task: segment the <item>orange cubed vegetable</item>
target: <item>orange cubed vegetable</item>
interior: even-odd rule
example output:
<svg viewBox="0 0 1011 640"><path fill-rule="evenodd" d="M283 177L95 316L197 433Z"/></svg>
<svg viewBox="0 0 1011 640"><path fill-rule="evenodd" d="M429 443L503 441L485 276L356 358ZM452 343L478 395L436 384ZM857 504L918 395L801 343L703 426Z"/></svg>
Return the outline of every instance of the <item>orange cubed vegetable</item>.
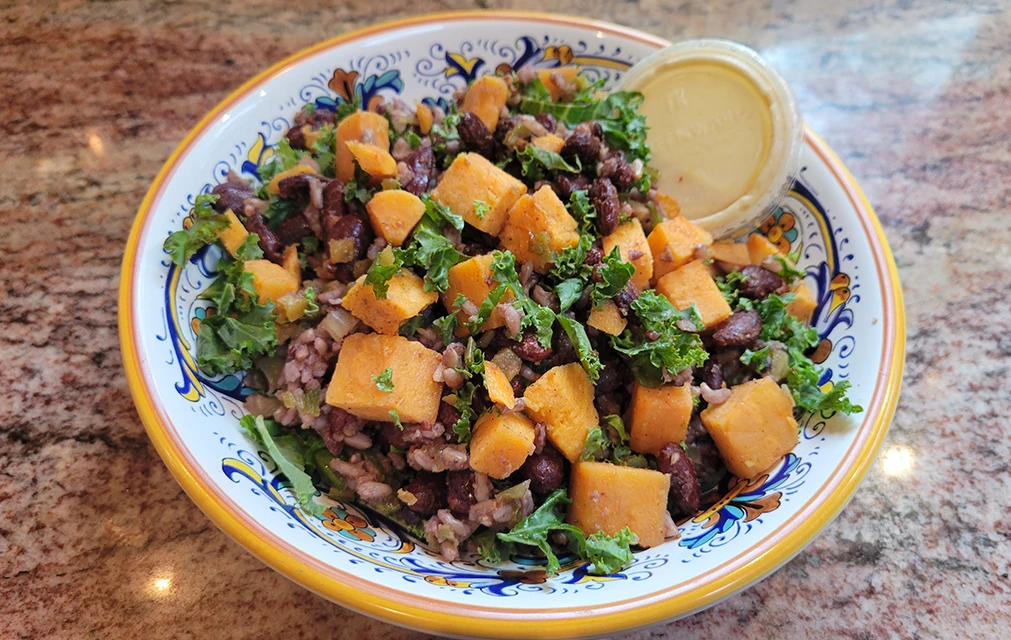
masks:
<svg viewBox="0 0 1011 640"><path fill-rule="evenodd" d="M292 244L286 247L282 254L282 264L283 268L293 275L301 286L301 266L298 257L298 252L297 245Z"/></svg>
<svg viewBox="0 0 1011 640"><path fill-rule="evenodd" d="M485 361L484 383L491 401L511 409L515 403L515 396L509 379L501 368L493 362Z"/></svg>
<svg viewBox="0 0 1011 640"><path fill-rule="evenodd" d="M384 238L388 243L398 247L402 245L425 213L425 204L416 196L408 191L393 189L376 193L369 201L366 206L372 227L376 233Z"/></svg>
<svg viewBox="0 0 1011 640"><path fill-rule="evenodd" d="M730 265L738 269L751 264L747 245L743 243L738 243L726 241L714 242L710 247L710 252L714 260Z"/></svg>
<svg viewBox="0 0 1011 640"><path fill-rule="evenodd" d="M326 393L326 404L338 407L367 420L393 422L390 410L396 411L403 423L436 422L443 384L434 380L433 375L437 367L441 366L442 356L419 343L399 336L354 333L346 337L341 348L333 377ZM379 389L372 377L382 375L387 368L392 370L393 390L389 392Z"/></svg>
<svg viewBox="0 0 1011 640"><path fill-rule="evenodd" d="M470 444L470 468L499 480L504 479L517 470L534 451L535 447L534 442L535 434L534 425L527 417L520 413L499 414L496 410L485 412L475 423Z"/></svg>
<svg viewBox="0 0 1011 640"><path fill-rule="evenodd" d="M537 271L544 273L550 268L555 253L578 244L580 236L576 230L577 224L553 190L547 186L543 186L533 195L524 195L517 200L508 215L508 220L500 235L500 244L515 255L518 264L530 260Z"/></svg>
<svg viewBox="0 0 1011 640"><path fill-rule="evenodd" d="M709 269L701 260L695 260L661 277L656 284L656 291L667 298L678 310L685 310L695 303L707 330L724 321L731 313L731 309L717 286Z"/></svg>
<svg viewBox="0 0 1011 640"><path fill-rule="evenodd" d="M398 176L397 162L388 151L372 144L353 141L349 141L345 143L354 160L364 172L373 178L373 182L378 182L384 179Z"/></svg>
<svg viewBox="0 0 1011 640"><path fill-rule="evenodd" d="M232 210L228 209L223 214L229 222L229 226L218 232L218 237L222 243L232 256L237 258L236 252L249 234Z"/></svg>
<svg viewBox="0 0 1011 640"><path fill-rule="evenodd" d="M295 276L281 266L264 259L244 261L243 266L244 270L252 274L254 288L257 294L259 303L264 304L269 300L275 302L285 294L298 290L300 284Z"/></svg>
<svg viewBox="0 0 1011 640"><path fill-rule="evenodd" d="M472 83L468 89L461 104L460 111L473 113L488 127L489 131L494 132L500 117L501 112L509 97L508 85L501 77L487 75L479 78Z"/></svg>
<svg viewBox="0 0 1011 640"><path fill-rule="evenodd" d="M600 531L607 535L614 535L627 527L639 537L639 546L648 548L662 544L665 538L665 527L670 477L657 471L590 461L575 463L572 468L569 496L572 501L568 511L567 521L580 529L588 536Z"/></svg>
<svg viewBox="0 0 1011 640"><path fill-rule="evenodd" d="M417 315L439 298L436 292L425 292L423 279L408 270L401 270L388 281L388 291L385 299L377 299L372 285L365 285L365 276L361 276L344 296L342 304L351 314L376 331L388 335L397 335L401 324L405 321Z"/></svg>
<svg viewBox="0 0 1011 640"><path fill-rule="evenodd" d="M335 134L335 174L342 182L346 183L354 178L354 159L350 150L347 145L348 141L359 142L373 145L385 151L389 151L389 122L384 116L368 111L359 111L344 118L337 126Z"/></svg>
<svg viewBox="0 0 1011 640"><path fill-rule="evenodd" d="M579 67L575 66L563 66L555 68L540 69L536 72L541 83L550 91L552 101L557 101L561 99L565 93L566 88L573 83L579 72ZM557 83L555 78L560 79Z"/></svg>
<svg viewBox="0 0 1011 640"><path fill-rule="evenodd" d="M661 214L664 219L672 219L680 216L680 206L676 199L660 192L658 192L656 198Z"/></svg>
<svg viewBox="0 0 1011 640"><path fill-rule="evenodd" d="M555 153L560 153L562 148L564 145L564 140L556 135L548 134L549 135L539 136L532 139L531 144L538 148Z"/></svg>
<svg viewBox="0 0 1011 640"><path fill-rule="evenodd" d="M809 323L814 311L817 307L817 303L811 290L805 283L800 282L794 287L793 292L796 297L787 307L787 312L803 322Z"/></svg>
<svg viewBox="0 0 1011 640"><path fill-rule="evenodd" d="M524 184L477 153L460 153L442 176L438 186L430 193L433 200L448 207L451 211L479 230L497 236L506 222L510 209L519 197L527 191ZM474 205L482 202L484 206Z"/></svg>
<svg viewBox="0 0 1011 640"><path fill-rule="evenodd" d="M434 122L434 115L432 111L428 106L421 102L416 102L416 115L421 133L426 136L429 133Z"/></svg>
<svg viewBox="0 0 1011 640"><path fill-rule="evenodd" d="M779 248L764 236L756 233L749 236L746 243L750 264L757 265L761 265L766 258L773 255L783 255Z"/></svg>
<svg viewBox="0 0 1011 640"><path fill-rule="evenodd" d="M315 172L312 168L307 165L301 164L297 164L292 167L277 174L271 179L266 188L267 192L273 195L279 195L280 193L278 185L283 179L302 174L314 174Z"/></svg>
<svg viewBox="0 0 1011 640"><path fill-rule="evenodd" d="M654 261L649 244L638 219L634 218L622 224L611 234L601 239L605 256L609 255L614 247L618 247L622 260L635 265L635 272L632 277L631 281L640 291L648 288L654 269ZM631 252L637 252L638 258L630 259Z"/></svg>
<svg viewBox="0 0 1011 640"><path fill-rule="evenodd" d="M598 307L594 306L591 310L587 320L588 325L608 335L617 336L621 334L627 325L627 321L621 314L616 304L610 300L606 300L602 306Z"/></svg>
<svg viewBox="0 0 1011 640"><path fill-rule="evenodd" d="M700 413L701 420L715 443L728 470L738 477L749 479L768 469L795 447L798 441L798 424L793 416L794 403L790 395L768 376L733 387L729 400L721 404L709 407Z"/></svg>
<svg viewBox="0 0 1011 640"><path fill-rule="evenodd" d="M648 242L653 258L653 281L655 282L668 273L682 266L695 259L694 252L697 245L711 245L713 241L710 234L684 217L676 217L656 225L649 235Z"/></svg>
<svg viewBox="0 0 1011 640"><path fill-rule="evenodd" d="M693 409L693 404L690 385L686 384L681 386L668 385L657 389L645 387L635 382L633 389L630 408L630 446L633 451L656 455L662 447L671 442L680 443L685 439L687 428Z"/></svg>
<svg viewBox="0 0 1011 640"><path fill-rule="evenodd" d="M498 284L492 277L491 266L494 259L491 253L473 257L450 268L448 272L448 289L442 295L442 301L447 311L451 313L457 309L454 303L457 297L461 294L478 307ZM495 329L505 325L500 310L494 309L481 330ZM499 303L506 303L516 299L511 291L506 291ZM470 333L462 323L467 319L461 319L461 323L457 328L457 335L464 336Z"/></svg>
<svg viewBox="0 0 1011 640"><path fill-rule="evenodd" d="M583 451L588 431L599 424L598 414L594 405L594 388L583 368L578 362L552 368L526 389L524 395L527 415L546 425L548 438L570 462L578 461Z"/></svg>

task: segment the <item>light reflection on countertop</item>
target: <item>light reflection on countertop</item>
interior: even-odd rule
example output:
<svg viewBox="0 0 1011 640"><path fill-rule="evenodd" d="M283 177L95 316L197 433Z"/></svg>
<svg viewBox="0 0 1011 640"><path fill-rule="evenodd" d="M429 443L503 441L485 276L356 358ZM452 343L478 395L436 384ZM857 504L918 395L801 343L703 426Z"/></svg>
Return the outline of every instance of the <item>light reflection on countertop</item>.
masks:
<svg viewBox="0 0 1011 640"><path fill-rule="evenodd" d="M114 0L102 3L68 3L55 13L44 3L17 3L3 9L5 29L0 59L8 89L0 103L0 221L0 359L0 638L87 637L420 637L332 605L270 570L217 530L181 491L149 443L130 399L119 357L115 309L121 251L134 213L157 170L192 125L227 93L266 66L314 42L394 15L477 6L468 0L306 5L279 2L162 4L138 0ZM1011 397L1011 222L1011 94L1011 11L994 3L845 0L833 3L720 0L670 5L649 0L628 3L568 1L551 4L553 10L635 25L670 39L726 36L762 51L792 84L806 121L841 155L877 210L896 257L905 295L908 356L900 406L880 455L848 506L807 549L764 582L700 614L632 637L720 638L845 637L994 638L1011 624L1011 478L1007 397ZM540 10L547 6L525 1L495 5Z"/></svg>

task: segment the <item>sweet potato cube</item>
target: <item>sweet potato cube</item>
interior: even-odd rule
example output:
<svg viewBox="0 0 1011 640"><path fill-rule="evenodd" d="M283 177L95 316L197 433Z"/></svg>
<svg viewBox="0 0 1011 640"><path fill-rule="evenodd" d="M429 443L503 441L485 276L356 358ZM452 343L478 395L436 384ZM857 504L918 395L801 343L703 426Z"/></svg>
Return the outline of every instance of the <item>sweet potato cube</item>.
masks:
<svg viewBox="0 0 1011 640"><path fill-rule="evenodd" d="M728 470L738 477L749 479L768 469L787 453L795 447L798 441L798 425L793 416L793 401L791 396L770 378L764 377L733 387L730 399L719 405L711 406L701 412L701 420L715 443Z"/></svg>
<svg viewBox="0 0 1011 640"><path fill-rule="evenodd" d="M354 160L365 173L372 177L374 182L378 182L384 179L398 176L397 162L388 151L372 144L354 141L346 141L346 145Z"/></svg>
<svg viewBox="0 0 1011 640"><path fill-rule="evenodd" d="M236 252L248 235L248 232L231 209L227 209L223 214L228 220L230 226L218 232L218 238L233 257L237 258Z"/></svg>
<svg viewBox="0 0 1011 640"><path fill-rule="evenodd" d="M515 396L509 379L501 368L496 363L489 361L485 361L484 383L491 401L504 406L510 409L515 405Z"/></svg>
<svg viewBox="0 0 1011 640"><path fill-rule="evenodd" d="M395 410L403 423L436 422L443 384L432 379L436 368L441 366L442 356L418 343L399 336L355 333L346 337L341 348L333 377L326 394L326 404L338 407L367 420L392 422L390 411ZM387 367L392 370L393 391L388 392L380 390L371 377L380 375Z"/></svg>
<svg viewBox="0 0 1011 640"><path fill-rule="evenodd" d="M547 186L542 186L535 194L521 196L513 206L508 215L508 220L500 234L500 243L514 254L518 264L530 260L537 271L545 273L550 267L555 253L579 243L579 235L576 230L577 224L553 190Z"/></svg>
<svg viewBox="0 0 1011 640"><path fill-rule="evenodd" d="M519 197L527 191L525 185L477 153L462 153L456 157L431 194L433 200L448 207L452 212L463 217L466 222L486 233L497 236L505 224L510 209ZM483 203L489 208L479 217L475 202Z"/></svg>
<svg viewBox="0 0 1011 640"><path fill-rule="evenodd" d="M579 67L575 66L563 66L554 68L540 69L537 72L538 77L542 84L547 88L551 95L551 99L556 102L562 98L565 92L565 88L573 83L579 71ZM556 82L555 77L559 78L560 82Z"/></svg>
<svg viewBox="0 0 1011 640"><path fill-rule="evenodd" d="M614 247L618 247L622 260L635 265L635 271L630 282L642 291L648 287L654 272L654 261L650 246L638 219L633 218L622 224L611 234L602 238L602 244L605 256L609 254ZM635 251L640 256L630 260L630 254Z"/></svg>
<svg viewBox="0 0 1011 640"><path fill-rule="evenodd" d="M594 403L594 387L579 362L552 368L526 389L524 395L527 414L536 420L545 424L548 438L570 462L578 461L583 451L587 434L591 428L598 426L599 420Z"/></svg>
<svg viewBox="0 0 1011 640"><path fill-rule="evenodd" d="M286 247L282 254L282 267L294 276L297 282L301 285L301 267L298 256L298 246L293 244Z"/></svg>
<svg viewBox="0 0 1011 640"><path fill-rule="evenodd" d="M434 115L431 109L425 104L421 102L416 102L416 115L420 131L423 135L427 135L429 133L434 122Z"/></svg>
<svg viewBox="0 0 1011 640"><path fill-rule="evenodd" d="M694 259L694 250L697 245L711 245L713 241L710 234L687 219L679 216L660 223L654 227L649 236L648 242L653 258L653 278L654 282L668 273L686 264Z"/></svg>
<svg viewBox="0 0 1011 640"><path fill-rule="evenodd" d="M286 170L281 171L273 177L267 185L266 190L269 194L276 195L280 194L278 186L282 179L302 174L314 174L315 172L312 168L307 165L301 164L297 164Z"/></svg>
<svg viewBox="0 0 1011 640"><path fill-rule="evenodd" d="M556 135L548 134L549 135L539 136L532 139L531 144L538 148L555 153L560 153L562 148L564 145L564 140Z"/></svg>
<svg viewBox="0 0 1011 640"><path fill-rule="evenodd" d="M796 297L787 307L787 312L803 322L809 323L814 311L817 307L817 303L811 290L805 283L800 282L794 287L793 292Z"/></svg>
<svg viewBox="0 0 1011 640"><path fill-rule="evenodd" d="M692 303L696 305L707 330L728 318L732 311L716 284L707 266L700 260L695 260L661 277L656 284L656 291L668 298L675 308L682 310L689 308Z"/></svg>
<svg viewBox="0 0 1011 640"><path fill-rule="evenodd" d="M730 265L738 269L751 264L748 248L746 244L726 241L721 241L710 244L710 252L714 260Z"/></svg>
<svg viewBox="0 0 1011 640"><path fill-rule="evenodd" d="M430 305L438 300L437 292L425 292L423 279L408 270L402 270L389 279L386 299L377 299L372 285L365 285L365 276L361 276L344 296L342 304L351 314L376 331L386 335L397 335L401 324L405 321L417 315Z"/></svg>
<svg viewBox="0 0 1011 640"><path fill-rule="evenodd" d="M475 423L470 444L470 465L472 469L496 479L504 479L518 469L535 449L534 441L535 435L534 424L527 417L520 413L510 413L502 416L496 409L485 413Z"/></svg>
<svg viewBox="0 0 1011 640"><path fill-rule="evenodd" d="M617 336L621 334L627 325L627 321L621 314L616 304L610 300L606 300L602 306L592 308L587 320L588 325L608 335Z"/></svg>
<svg viewBox="0 0 1011 640"><path fill-rule="evenodd" d="M569 496L572 500L568 513L568 521L579 528L588 536L600 531L612 536L627 527L638 536L640 546L647 548L663 544L670 477L658 471L600 462L577 462L572 468Z"/></svg>
<svg viewBox="0 0 1011 640"><path fill-rule="evenodd" d="M407 191L394 189L377 192L369 201L366 207L374 231L392 245L400 247L425 213L425 205L417 196Z"/></svg>
<svg viewBox="0 0 1011 640"><path fill-rule="evenodd" d="M685 439L687 428L693 409L693 404L690 386L686 384L681 386L668 385L657 389L646 387L635 382L632 393L630 412L630 446L633 451L656 455L662 447L671 442L680 443Z"/></svg>
<svg viewBox="0 0 1011 640"><path fill-rule="evenodd" d="M256 291L259 303L264 304L269 300L275 302L285 294L298 290L299 283L296 277L281 266L264 259L244 261L243 266L244 270L252 274L253 278L253 285Z"/></svg>
<svg viewBox="0 0 1011 640"><path fill-rule="evenodd" d="M661 192L657 192L656 197L657 203L659 207L661 215L664 219L672 219L680 216L680 207L678 201L672 197Z"/></svg>
<svg viewBox="0 0 1011 640"><path fill-rule="evenodd" d="M779 248L764 236L756 233L749 236L746 243L750 263L754 265L761 265L766 258L773 255L783 255Z"/></svg>
<svg viewBox="0 0 1011 640"><path fill-rule="evenodd" d="M384 116L368 111L359 111L344 118L337 126L335 134L335 174L344 184L354 178L354 160L351 152L347 145L349 141L360 142L376 146L384 151L389 151L389 122Z"/></svg>
<svg viewBox="0 0 1011 640"><path fill-rule="evenodd" d="M493 133L497 125L502 109L506 104L509 94L508 85L501 77L487 75L479 78L473 82L466 92L460 111L474 113Z"/></svg>
<svg viewBox="0 0 1011 640"><path fill-rule="evenodd" d="M447 312L453 312L458 308L453 304L460 293L479 307L498 283L492 278L491 265L494 259L491 253L473 257L450 268L448 272L448 290L442 294L442 300ZM505 324L499 309L494 309L481 330L497 329ZM511 291L507 291L499 303L505 303L516 299ZM457 329L457 335L464 336L469 333L466 327L461 324Z"/></svg>

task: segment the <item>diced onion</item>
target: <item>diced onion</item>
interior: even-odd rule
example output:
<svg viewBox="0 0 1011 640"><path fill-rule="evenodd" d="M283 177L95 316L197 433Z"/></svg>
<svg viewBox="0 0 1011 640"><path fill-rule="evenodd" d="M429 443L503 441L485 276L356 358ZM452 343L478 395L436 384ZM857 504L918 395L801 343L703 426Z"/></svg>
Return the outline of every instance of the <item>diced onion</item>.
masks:
<svg viewBox="0 0 1011 640"><path fill-rule="evenodd" d="M518 375L522 366L522 361L511 349L505 348L495 354L492 360L502 371L510 381Z"/></svg>
<svg viewBox="0 0 1011 640"><path fill-rule="evenodd" d="M330 240L328 244L330 261L335 264L342 264L350 262L355 258L355 251L354 240L347 238Z"/></svg>
<svg viewBox="0 0 1011 640"><path fill-rule="evenodd" d="M341 308L333 308L321 322L320 326L329 333L335 341L341 341L346 336L353 331L357 324L358 320L352 316L349 312Z"/></svg>

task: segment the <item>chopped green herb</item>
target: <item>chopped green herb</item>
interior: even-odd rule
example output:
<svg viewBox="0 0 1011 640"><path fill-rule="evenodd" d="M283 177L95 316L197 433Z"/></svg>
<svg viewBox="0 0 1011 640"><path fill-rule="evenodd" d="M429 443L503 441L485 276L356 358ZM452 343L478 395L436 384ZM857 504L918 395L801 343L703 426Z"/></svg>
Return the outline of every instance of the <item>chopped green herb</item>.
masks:
<svg viewBox="0 0 1011 640"><path fill-rule="evenodd" d="M389 410L389 414L394 424L402 431L404 430L404 426L402 422L398 412L394 409Z"/></svg>
<svg viewBox="0 0 1011 640"><path fill-rule="evenodd" d="M474 200L474 203L473 203L475 215L478 219L483 220L492 207L484 202L480 200Z"/></svg>
<svg viewBox="0 0 1011 640"><path fill-rule="evenodd" d="M392 368L388 367L379 374L370 376L374 383L379 390L386 393L391 393L394 389L394 385L392 377L393 376L393 372Z"/></svg>

